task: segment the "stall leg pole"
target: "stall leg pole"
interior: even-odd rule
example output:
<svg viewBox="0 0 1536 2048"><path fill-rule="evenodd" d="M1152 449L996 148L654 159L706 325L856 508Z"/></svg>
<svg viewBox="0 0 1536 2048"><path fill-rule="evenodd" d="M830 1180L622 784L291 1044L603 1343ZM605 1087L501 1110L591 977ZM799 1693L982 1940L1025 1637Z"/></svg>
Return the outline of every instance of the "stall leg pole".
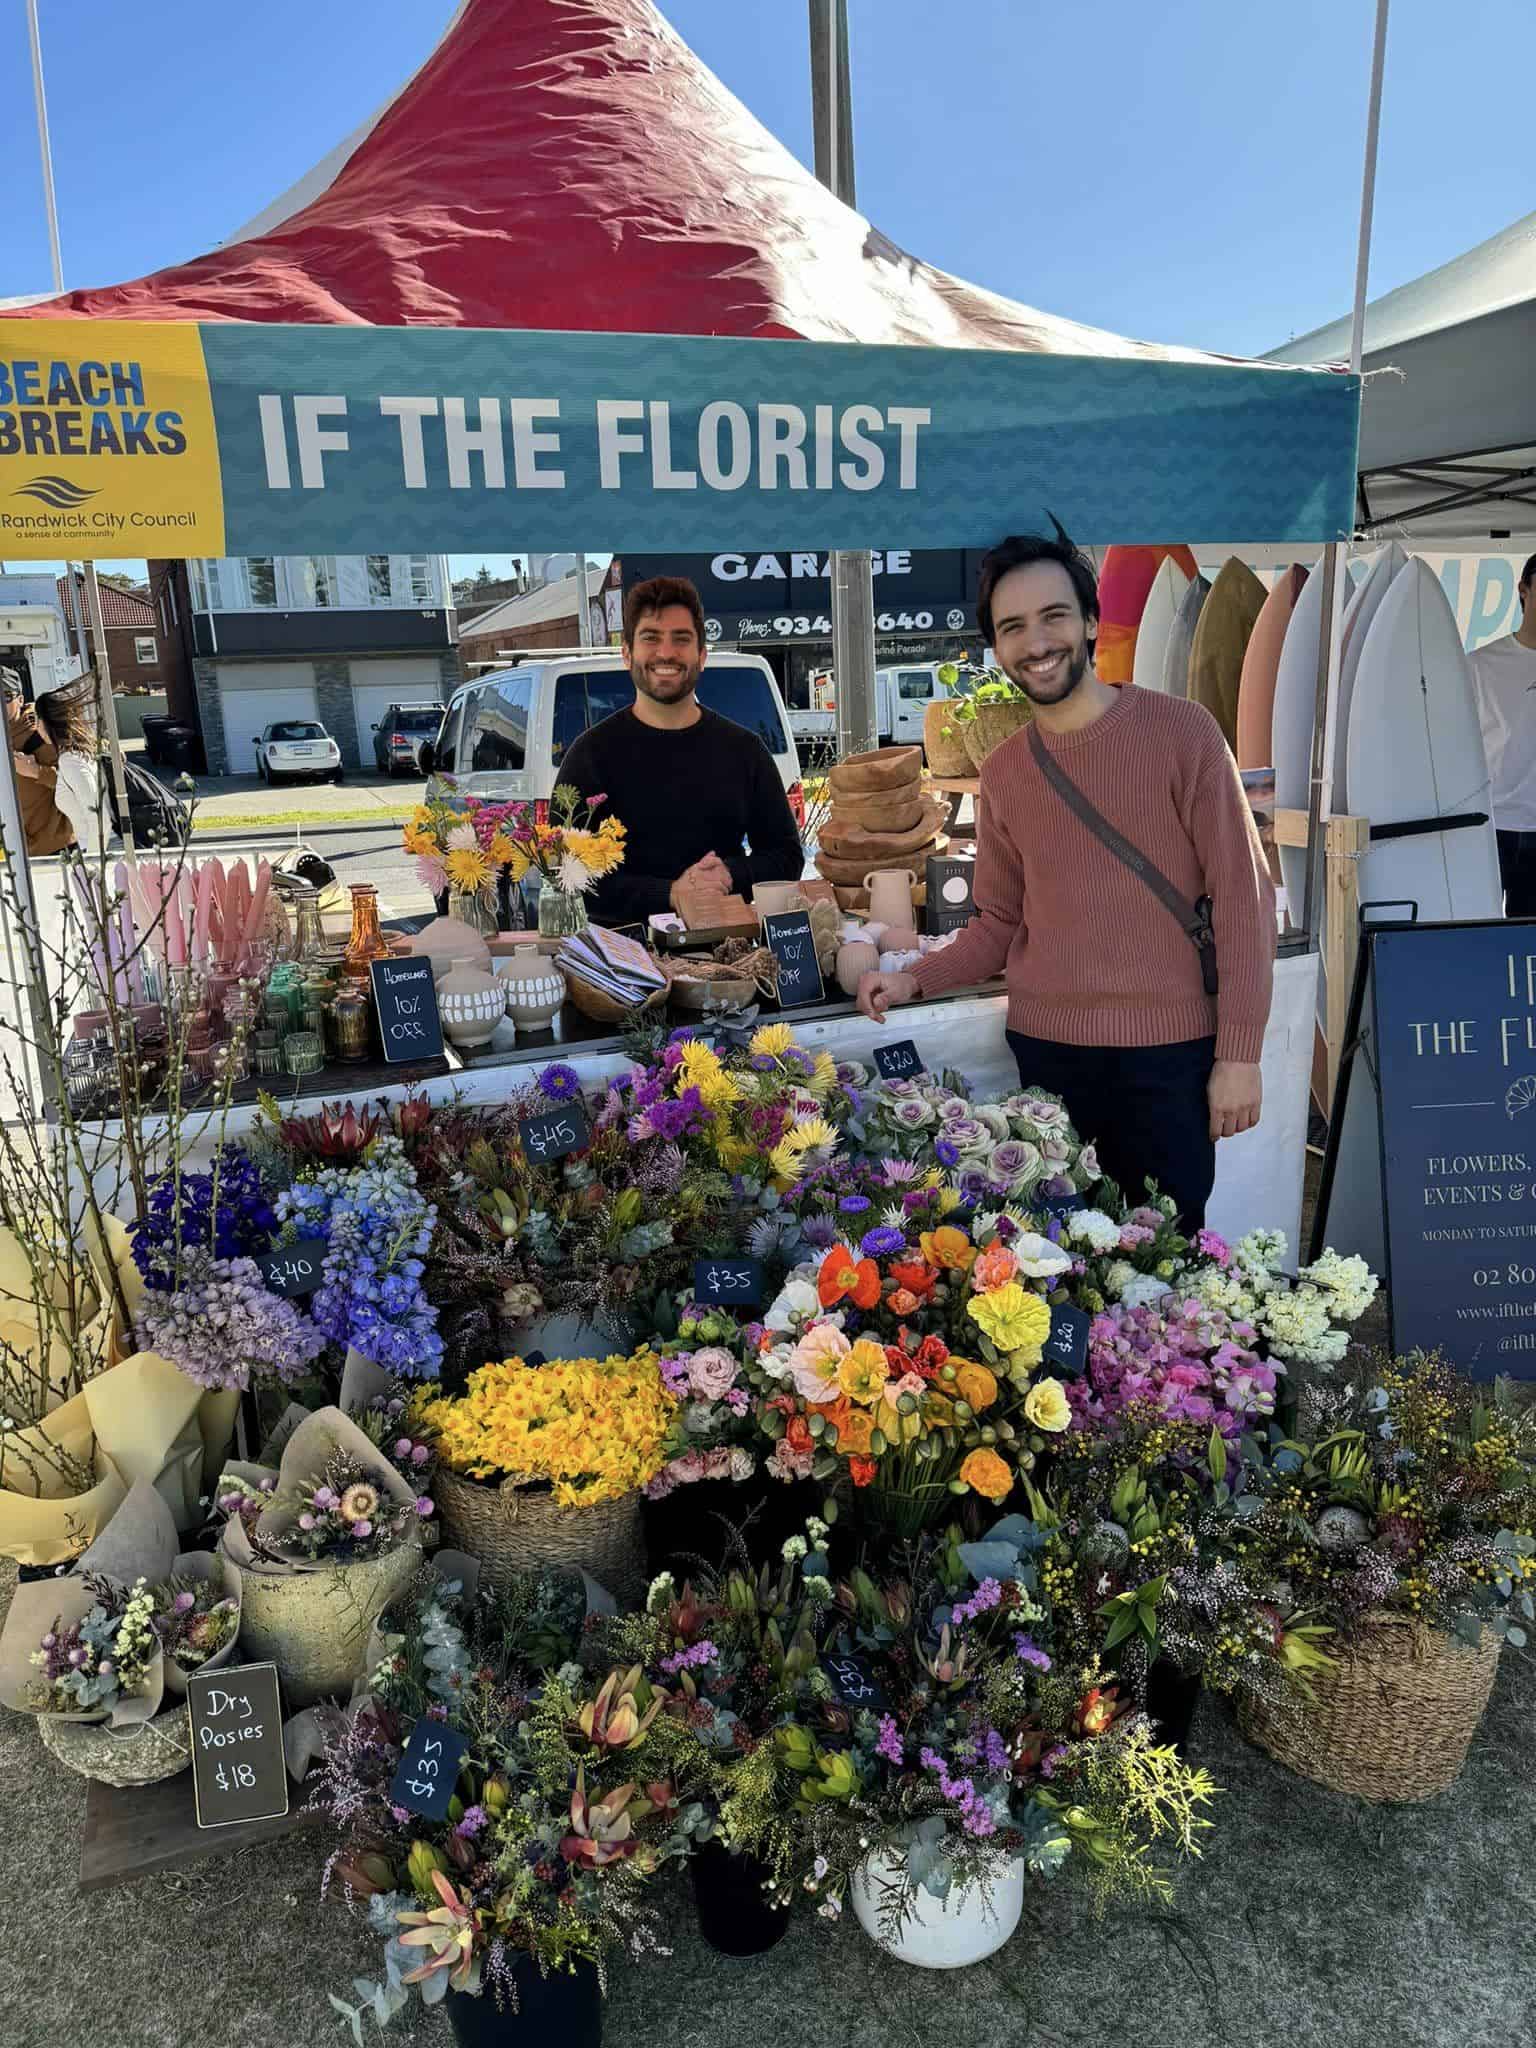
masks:
<svg viewBox="0 0 1536 2048"><path fill-rule="evenodd" d="M831 608L838 757L873 750L878 743L875 682L874 608L871 554L867 550L835 551L830 560ZM852 207L855 201L847 0L809 0L812 100L816 176L841 200Z"/></svg>
<svg viewBox="0 0 1536 2048"><path fill-rule="evenodd" d="M137 867L137 853L129 810L125 768L116 716L109 657L99 585L95 562L84 563L84 582L93 646L99 716L108 747L109 770L122 830L124 859L130 868Z"/></svg>
<svg viewBox="0 0 1536 2048"><path fill-rule="evenodd" d="M15 1107L30 1120L44 1113L51 1094L50 1079L40 1050L54 1043L54 1030L47 985L46 956L42 941L34 882L20 810L13 755L7 744L0 770L0 847L9 881L9 904L0 899L0 921L4 922L6 955L15 999L26 1004L32 1030L18 1029L21 1075L27 1099ZM21 955L19 978L13 949L11 904L18 929L15 936ZM68 886L61 869L61 885Z"/></svg>
<svg viewBox="0 0 1536 2048"><path fill-rule="evenodd" d="M1333 767L1338 740L1336 729L1343 591L1340 573L1340 544L1330 543L1324 557L1324 586L1313 741L1306 876L1302 920L1306 932L1312 933L1322 847L1319 841L1319 825L1331 807ZM1359 375L1362 363L1386 45L1390 0L1377 0L1362 181L1351 332L1350 370ZM1335 1051L1330 1044L1330 1066L1334 1065Z"/></svg>

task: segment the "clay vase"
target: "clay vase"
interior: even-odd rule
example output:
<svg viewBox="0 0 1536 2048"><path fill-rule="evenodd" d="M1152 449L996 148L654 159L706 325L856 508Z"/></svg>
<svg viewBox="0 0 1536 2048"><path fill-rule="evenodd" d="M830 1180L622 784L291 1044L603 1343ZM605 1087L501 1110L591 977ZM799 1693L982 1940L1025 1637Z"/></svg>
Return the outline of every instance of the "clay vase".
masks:
<svg viewBox="0 0 1536 2048"><path fill-rule="evenodd" d="M431 962L434 979L440 981L456 962L464 962L489 973L491 957L489 947L484 937L461 919L444 916L431 920L411 940L412 957L425 957Z"/></svg>
<svg viewBox="0 0 1536 2048"><path fill-rule="evenodd" d="M913 923L913 907L912 892L917 878L910 870L888 869L865 875L864 886L869 892L869 922L909 930Z"/></svg>
<svg viewBox="0 0 1536 2048"><path fill-rule="evenodd" d="M929 770L934 776L944 779L970 779L975 772L963 736L963 727L951 724L957 699L947 698L930 703L924 714L923 746ZM947 724L951 727L947 736L944 730Z"/></svg>
<svg viewBox="0 0 1536 2048"><path fill-rule="evenodd" d="M835 974L838 986L849 997L856 995L861 975L879 968L879 954L874 944L864 941L852 941L841 944L836 955Z"/></svg>
<svg viewBox="0 0 1536 2048"><path fill-rule="evenodd" d="M523 953L497 962L494 972L505 991L506 1012L520 1033L548 1030L565 1002L567 990L564 974L554 961L541 954Z"/></svg>
<svg viewBox="0 0 1536 2048"><path fill-rule="evenodd" d="M437 982L437 1001L443 1027L451 1042L464 1050L487 1044L507 1009L506 989L503 980L470 964L468 959L461 956Z"/></svg>

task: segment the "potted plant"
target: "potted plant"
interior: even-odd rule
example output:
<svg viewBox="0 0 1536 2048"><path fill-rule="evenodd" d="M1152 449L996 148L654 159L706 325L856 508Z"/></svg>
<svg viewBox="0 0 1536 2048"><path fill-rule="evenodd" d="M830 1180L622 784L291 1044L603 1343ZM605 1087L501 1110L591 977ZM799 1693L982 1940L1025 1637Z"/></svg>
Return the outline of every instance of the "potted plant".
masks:
<svg viewBox="0 0 1536 2048"><path fill-rule="evenodd" d="M963 696L946 704L949 715L946 725L960 736L973 768L978 772L989 754L1030 721L1033 709L1027 694L998 668L988 668Z"/></svg>
<svg viewBox="0 0 1536 2048"><path fill-rule="evenodd" d="M936 675L947 693L928 705L924 713L923 746L928 768L935 777L946 779L969 778L973 772L971 760L960 731L952 722L965 691L974 686L971 669L953 661L939 665Z"/></svg>
<svg viewBox="0 0 1536 2048"><path fill-rule="evenodd" d="M597 2048L608 1960L621 1949L637 1955L659 1945L650 1883L666 1863L683 1859L703 1813L694 1796L703 1752L668 1690L653 1687L634 1666L587 1676L565 1654L573 1647L571 1602L546 1575L519 1580L466 1610L437 1588L407 1608L368 1703L325 1753L321 1794L342 1835L328 1874L361 1900L385 1946L382 1978L357 1981L358 2005L332 1997L361 2043L365 2016L387 2025L417 1990L426 2005L443 2005L458 2042L502 2041L512 2015L529 2036ZM442 1821L432 1821L395 1805L390 1788L413 1724L423 1714L458 1725L471 1739Z"/></svg>
<svg viewBox="0 0 1536 2048"><path fill-rule="evenodd" d="M463 1396L425 1395L413 1407L413 1419L433 1440L440 1462L435 1484L446 1537L459 1548L479 1557L492 1580L549 1564L584 1569L619 1598L637 1595L643 1583L640 1490L662 1467L676 1404L653 1352L643 1349L632 1356L552 1360L534 1367L515 1356L471 1372Z"/></svg>
<svg viewBox="0 0 1536 2048"><path fill-rule="evenodd" d="M1417 1354L1386 1364L1359 1390L1314 1386L1302 1397L1306 1437L1286 1437L1280 1429L1250 1451L1259 1510L1229 1526L1230 1557L1266 1601L1306 1607L1331 1629L1332 1666L1316 1675L1310 1696L1277 1703L1250 1689L1240 1696L1239 1721L1248 1737L1299 1774L1354 1796L1377 1801L1425 1800L1455 1781L1491 1691L1503 1642L1523 1647L1536 1612L1536 1416L1499 1389L1470 1383L1436 1357Z"/></svg>

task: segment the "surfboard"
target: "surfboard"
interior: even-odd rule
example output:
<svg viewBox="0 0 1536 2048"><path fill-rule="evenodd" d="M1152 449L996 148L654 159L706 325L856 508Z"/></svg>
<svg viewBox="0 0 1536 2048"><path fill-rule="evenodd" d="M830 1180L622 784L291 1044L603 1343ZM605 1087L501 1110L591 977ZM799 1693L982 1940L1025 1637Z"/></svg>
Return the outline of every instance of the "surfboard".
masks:
<svg viewBox="0 0 1536 2048"><path fill-rule="evenodd" d="M1137 687L1160 691L1164 688L1164 662L1167 645L1179 604L1191 580L1177 561L1169 556L1158 566L1142 612L1136 636L1132 680Z"/></svg>
<svg viewBox="0 0 1536 2048"><path fill-rule="evenodd" d="M1188 696L1215 715L1229 746L1235 749L1240 677L1247 646L1266 599L1265 586L1245 562L1234 556L1224 563L1201 610L1191 645Z"/></svg>
<svg viewBox="0 0 1536 2048"><path fill-rule="evenodd" d="M1306 809L1308 805L1322 605L1323 574L1321 562L1310 571L1295 600L1283 639L1272 703L1271 754L1276 777L1276 808ZM1303 849L1282 847L1278 850L1291 923L1301 926L1305 885L1306 856Z"/></svg>
<svg viewBox="0 0 1536 2048"><path fill-rule="evenodd" d="M1187 545L1112 545L1106 550L1099 576L1100 625L1095 654L1095 671L1103 681L1118 684L1133 681L1136 634L1156 572L1163 559L1174 559L1190 579L1198 573L1195 560Z"/></svg>
<svg viewBox="0 0 1536 2048"><path fill-rule="evenodd" d="M1361 656L1370 627L1391 584L1410 559L1401 544L1394 540L1373 558L1362 581L1350 596L1342 622L1332 808L1338 813L1349 814L1347 763L1350 710Z"/></svg>
<svg viewBox="0 0 1536 2048"><path fill-rule="evenodd" d="M1348 735L1347 783L1352 811L1370 818L1374 838L1360 865L1361 902L1415 902L1419 921L1499 918L1503 909L1489 777L1469 666L1455 618L1437 577L1422 560L1412 559L1391 579L1363 642L1353 688ZM1482 825L1383 840L1374 837L1383 825L1484 813Z"/></svg>
<svg viewBox="0 0 1536 2048"><path fill-rule="evenodd" d="M1199 618L1211 588L1210 581L1197 572L1181 598L1166 642L1162 683L1163 693L1182 698L1188 695L1190 658Z"/></svg>
<svg viewBox="0 0 1536 2048"><path fill-rule="evenodd" d="M1244 654L1239 690L1236 741L1238 768L1247 770L1273 766L1272 741L1273 706L1281 652L1293 608L1308 575L1304 565L1293 565L1281 572L1265 599Z"/></svg>

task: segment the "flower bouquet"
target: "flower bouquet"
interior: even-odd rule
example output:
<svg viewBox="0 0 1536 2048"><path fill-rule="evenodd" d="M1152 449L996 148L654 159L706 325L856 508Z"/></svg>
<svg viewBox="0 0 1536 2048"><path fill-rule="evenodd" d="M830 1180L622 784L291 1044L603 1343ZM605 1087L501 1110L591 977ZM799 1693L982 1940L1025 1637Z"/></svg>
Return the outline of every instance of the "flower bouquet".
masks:
<svg viewBox="0 0 1536 2048"><path fill-rule="evenodd" d="M1251 1326L1270 1357L1327 1371L1343 1361L1350 1345L1346 1325L1357 1321L1375 1298L1379 1283L1361 1257L1345 1258L1329 1249L1292 1279L1281 1270L1287 1243L1282 1233L1254 1231L1230 1247L1213 1232L1200 1232L1193 1247L1198 1263L1178 1277L1178 1287Z"/></svg>
<svg viewBox="0 0 1536 2048"><path fill-rule="evenodd" d="M1418 1354L1385 1365L1361 1390L1313 1388L1302 1403L1310 1438L1295 1440L1274 1429L1268 1444L1249 1447L1258 1511L1230 1522L1225 1547L1234 1566L1274 1607L1302 1606L1334 1632L1332 1667L1317 1675L1309 1697L1274 1702L1251 1690L1240 1696L1240 1722L1249 1737L1303 1776L1368 1800L1421 1800L1455 1780L1490 1693L1503 1641L1523 1648L1536 1613L1536 1415L1494 1390L1462 1380L1441 1359Z"/></svg>
<svg viewBox="0 0 1536 2048"><path fill-rule="evenodd" d="M329 1870L367 1903L370 1923L385 1941L382 1980L357 1980L358 2006L332 1999L361 2040L365 2013L384 2025L407 2005L414 1988L428 2006L444 2003L457 2040L488 2038L498 2012L516 2012L522 2030L579 2047L598 2042L608 1960L618 1950L640 1955L659 1947L649 1885L666 1863L684 1858L704 1813L692 1795L704 1762L698 1741L668 1690L652 1686L637 1666L589 1678L571 1663L543 1676L506 1660L491 1668L471 1644L468 1681L455 1695L451 1719L470 1739L444 1820L434 1823L392 1804L389 1787L417 1712L448 1720L448 1708L386 1672L372 1701L326 1756L322 1794L343 1835Z"/></svg>
<svg viewBox="0 0 1536 2048"><path fill-rule="evenodd" d="M242 1596L242 1646L251 1657L276 1663L289 1710L345 1692L359 1672L372 1621L418 1570L434 1500L421 1492L414 1440L406 1435L403 1471L354 1419L335 1406L306 1415L286 1440L275 1475L251 1468L218 1484L219 1506L227 1515L218 1544L226 1587Z"/></svg>
<svg viewBox="0 0 1536 2048"><path fill-rule="evenodd" d="M456 1547L480 1558L490 1585L547 1564L582 1569L621 1598L637 1588L641 1550L639 1490L661 1470L677 1403L652 1352L643 1349L631 1357L564 1359L533 1367L514 1357L472 1372L463 1396L422 1395L411 1417L433 1442L440 1462L436 1485L446 1535Z"/></svg>
<svg viewBox="0 0 1536 2048"><path fill-rule="evenodd" d="M224 1592L215 1558L201 1552L178 1555L177 1531L168 1506L147 1482L136 1482L107 1528L68 1576L26 1583L16 1588L0 1640L0 1701L37 1716L45 1746L71 1769L117 1786L150 1783L180 1772L191 1759L190 1731L184 1704L188 1675L224 1664L233 1653L241 1622L238 1595Z"/></svg>

